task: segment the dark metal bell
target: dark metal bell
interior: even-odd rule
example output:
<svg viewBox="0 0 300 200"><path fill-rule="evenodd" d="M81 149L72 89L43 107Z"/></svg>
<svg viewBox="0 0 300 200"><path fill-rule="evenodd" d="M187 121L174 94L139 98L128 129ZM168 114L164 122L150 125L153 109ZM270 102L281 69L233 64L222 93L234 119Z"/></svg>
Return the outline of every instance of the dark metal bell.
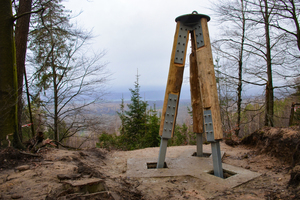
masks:
<svg viewBox="0 0 300 200"><path fill-rule="evenodd" d="M182 23L187 26L190 26L191 27L199 23L200 19L202 18L206 18L208 22L209 20L210 22L210 17L206 15L202 14L198 14L198 12L197 11L193 11L192 14L188 14L179 16L175 19L176 22L180 21Z"/></svg>

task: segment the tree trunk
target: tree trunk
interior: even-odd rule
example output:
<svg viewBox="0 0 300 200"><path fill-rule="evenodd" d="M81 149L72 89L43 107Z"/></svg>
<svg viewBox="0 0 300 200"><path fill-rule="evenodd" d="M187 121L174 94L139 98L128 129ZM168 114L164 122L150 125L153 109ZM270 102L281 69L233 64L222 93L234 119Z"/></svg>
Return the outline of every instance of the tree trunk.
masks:
<svg viewBox="0 0 300 200"><path fill-rule="evenodd" d="M21 119L22 115L22 107L23 107L22 103L23 81L23 77L25 70L25 62L27 46L27 42L29 27L30 18L30 14L19 17L16 23L15 35L16 45L16 61L17 67L18 89L18 132L20 136L20 137L22 141L22 132L21 127L22 123ZM18 15L32 11L31 10L32 0L20 0L19 3Z"/></svg>
<svg viewBox="0 0 300 200"><path fill-rule="evenodd" d="M265 113L264 126L269 126L268 114L269 110L268 110L270 106L269 105L270 101L269 103L269 91L268 87L269 85L270 84L266 83L265 99Z"/></svg>
<svg viewBox="0 0 300 200"><path fill-rule="evenodd" d="M56 69L54 61L55 57L54 59L53 51L51 52L52 62L51 60L52 64L51 63L52 67L53 81L54 97L54 130L55 140L59 142L60 142L59 137L59 130L58 125L59 127L58 120L58 91L57 80ZM53 42L53 38L52 41L52 45L56 45ZM58 144L57 147L58 149Z"/></svg>
<svg viewBox="0 0 300 200"><path fill-rule="evenodd" d="M17 79L16 56L14 40L13 27L14 19L12 15L12 7L11 0L1 0L0 3L0 146L8 146L8 142L5 137L10 134L13 135L13 139L10 135L9 140L13 140L14 146L18 148L22 148L22 144L20 142L17 127L18 123L17 112Z"/></svg>
<svg viewBox="0 0 300 200"><path fill-rule="evenodd" d="M55 139L56 141L60 141L59 134L59 130L58 125L59 127L58 118L58 94L56 80L56 76L55 72L57 71L53 70L54 75L53 73L54 78L53 76L54 93L54 129ZM58 148L58 145L57 146Z"/></svg>
<svg viewBox="0 0 300 200"><path fill-rule="evenodd" d="M292 19L294 22L296 29L296 33L297 43L298 49L300 52L300 27L298 19L298 14L297 14L299 11L297 7L296 1L295 3L293 0L289 2L291 5L291 11L290 11Z"/></svg>
<svg viewBox="0 0 300 200"><path fill-rule="evenodd" d="M240 127L241 119L241 113L242 95L242 79L243 61L244 44L245 40L246 22L244 10L244 2L245 1L241 0L242 22L242 32L241 45L239 57L238 66L239 66L238 71L238 86L237 91L238 95L237 106L237 126L235 132L236 136L239 136Z"/></svg>
<svg viewBox="0 0 300 200"><path fill-rule="evenodd" d="M272 71L272 64L271 53L270 34L270 29L269 31L270 26L269 21L270 15L269 11L268 4L267 0L264 0L264 9L265 7L264 15L264 19L266 46L266 52L267 72L267 78L268 80L266 90L267 88L266 95L267 95L265 100L269 102L266 102L266 110L267 114L265 120L268 120L265 122L265 126L266 125L274 126L273 122L274 108L274 95L273 90Z"/></svg>
<svg viewBox="0 0 300 200"><path fill-rule="evenodd" d="M295 104L293 101L292 103L290 115L289 122L289 126L292 126L293 125L294 111Z"/></svg>

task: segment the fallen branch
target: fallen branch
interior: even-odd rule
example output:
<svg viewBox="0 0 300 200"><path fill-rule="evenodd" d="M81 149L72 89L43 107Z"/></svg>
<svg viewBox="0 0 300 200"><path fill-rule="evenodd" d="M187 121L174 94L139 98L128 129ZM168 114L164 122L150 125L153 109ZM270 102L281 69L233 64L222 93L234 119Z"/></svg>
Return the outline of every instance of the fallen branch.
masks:
<svg viewBox="0 0 300 200"><path fill-rule="evenodd" d="M35 157L43 157L41 155L30 153L25 152L21 151L19 151L19 153L30 156Z"/></svg>

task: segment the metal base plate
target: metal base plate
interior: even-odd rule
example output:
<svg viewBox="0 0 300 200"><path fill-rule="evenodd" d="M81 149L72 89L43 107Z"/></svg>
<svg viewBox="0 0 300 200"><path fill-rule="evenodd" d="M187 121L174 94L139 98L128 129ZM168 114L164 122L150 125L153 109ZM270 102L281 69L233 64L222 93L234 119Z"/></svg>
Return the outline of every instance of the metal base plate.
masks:
<svg viewBox="0 0 300 200"><path fill-rule="evenodd" d="M195 151L196 146L190 147L182 148L181 154L178 158L178 147L174 153L172 147L168 147L168 155L165 162L166 162L168 168L154 169L147 169L147 163L157 162L157 157L155 157L159 151L159 147L152 155L148 150L148 155L153 157L144 157L140 156L135 158L131 158L127 160L127 177L151 178L156 177L167 177L190 176L195 177L200 179L206 183L204 184L212 184L217 186L216 189L225 188L232 188L244 183L261 175L260 173L255 172L239 167L237 167L223 163L223 169L232 172L236 173L236 174L226 179L221 178L210 174L213 169L213 162L211 157L197 157L192 155ZM211 153L210 149L210 145L206 145L204 149L204 153ZM171 155L177 155L175 157Z"/></svg>

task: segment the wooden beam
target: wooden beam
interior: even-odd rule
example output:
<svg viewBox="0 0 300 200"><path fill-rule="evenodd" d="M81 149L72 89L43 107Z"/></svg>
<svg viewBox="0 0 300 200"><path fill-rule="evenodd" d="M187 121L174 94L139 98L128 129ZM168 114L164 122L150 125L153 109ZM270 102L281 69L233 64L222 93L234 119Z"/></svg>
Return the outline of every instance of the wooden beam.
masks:
<svg viewBox="0 0 300 200"><path fill-rule="evenodd" d="M214 133L214 139L218 140L223 138L222 124L221 122L220 109L217 90L217 86L215 76L213 60L210 41L209 36L208 27L206 18L201 18L201 24L203 33L204 45L196 50L196 56L198 67L198 73L200 84L201 89L203 106L205 110L211 110L212 116L213 125Z"/></svg>
<svg viewBox="0 0 300 200"><path fill-rule="evenodd" d="M195 31L192 31L191 34L192 49L192 53L190 55L190 84L191 98L191 102L193 118L193 132L196 133L202 133L204 132L203 127L203 111L202 98L200 88L200 81L199 81L197 61L196 54L196 48Z"/></svg>
<svg viewBox="0 0 300 200"><path fill-rule="evenodd" d="M162 135L164 126L166 112L169 94L173 94L178 95L177 97L177 101L176 110L173 123L172 136L173 137L176 120L177 113L180 95L181 88L182 84L184 68L186 54L187 46L189 45L186 45L183 59L183 64L181 64L175 63L175 57L176 49L178 41L180 25L180 22L177 22L172 51L170 65L166 88L164 101L161 119L160 131L159 134ZM186 35L186 44L188 43L189 35L189 31L187 31L185 37Z"/></svg>

